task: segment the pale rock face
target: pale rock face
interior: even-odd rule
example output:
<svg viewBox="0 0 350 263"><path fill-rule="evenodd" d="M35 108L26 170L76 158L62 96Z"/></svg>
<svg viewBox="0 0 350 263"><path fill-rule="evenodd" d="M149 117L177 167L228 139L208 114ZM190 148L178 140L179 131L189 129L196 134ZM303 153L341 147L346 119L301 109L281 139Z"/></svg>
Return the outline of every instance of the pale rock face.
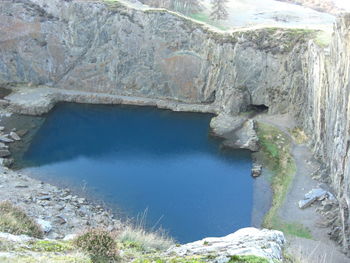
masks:
<svg viewBox="0 0 350 263"><path fill-rule="evenodd" d="M219 258L223 262L227 262L230 256L235 255L253 255L269 259L270 262L278 261L282 260L282 250L285 240L283 233L279 231L263 229L261 230L254 228L243 228L232 234L222 237L211 237L169 249L167 253L171 254L175 254L179 256L208 255L214 255L216 262Z"/></svg>
<svg viewBox="0 0 350 263"><path fill-rule="evenodd" d="M43 84L59 88L121 95L174 100L187 103L217 104L221 111L232 113L238 113L250 104L264 104L270 107L270 112L286 111L288 90L299 84L294 74L300 66L299 60L291 59L299 57L306 45L295 45L300 42L304 42L304 37L293 38L293 33L286 30L263 29L252 31L242 31L223 35L209 30L205 27L166 11L156 10L136 10L117 3L107 5L101 2L79 1L65 2L58 0L43 1L39 0L18 0L14 2L1 1L0 26L1 39L0 68L0 83L30 83L34 85Z"/></svg>
<svg viewBox="0 0 350 263"><path fill-rule="evenodd" d="M35 239L26 235L15 235L8 233L0 232L0 238L3 239L14 242L26 242L30 241L35 240Z"/></svg>
<svg viewBox="0 0 350 263"><path fill-rule="evenodd" d="M310 144L316 156L327 165L327 169L328 179L339 202L340 210L339 217L334 222L333 228L330 235L343 245L345 251L348 252L350 248L350 234L349 230L350 222L349 212L350 202L350 153L349 149L350 143L350 14L346 14L339 18L334 27L334 31L332 40L329 50L321 49L311 41L305 55L303 72L305 81L305 86L301 87L296 91L291 103L295 105L293 112L297 116L296 120L312 138Z"/></svg>

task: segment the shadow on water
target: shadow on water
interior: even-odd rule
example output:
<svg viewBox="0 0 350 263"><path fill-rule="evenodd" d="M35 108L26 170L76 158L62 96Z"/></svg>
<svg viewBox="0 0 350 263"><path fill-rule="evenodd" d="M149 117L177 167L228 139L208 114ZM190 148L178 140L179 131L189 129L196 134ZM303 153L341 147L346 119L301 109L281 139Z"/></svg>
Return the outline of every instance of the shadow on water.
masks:
<svg viewBox="0 0 350 263"><path fill-rule="evenodd" d="M232 232L242 227L250 226L253 200L253 180L250 176L251 156L249 151L241 150L220 150L220 140L209 136L209 123L213 115L209 114L171 112L150 107L114 106L74 104L60 104L48 115L44 123L34 137L29 147L18 164L22 166L23 170L44 181L77 189L83 187L87 194L106 203L129 217L134 217L148 209L148 226L153 226L161 219L158 225L165 229L180 242L188 242L208 236L221 236Z"/></svg>

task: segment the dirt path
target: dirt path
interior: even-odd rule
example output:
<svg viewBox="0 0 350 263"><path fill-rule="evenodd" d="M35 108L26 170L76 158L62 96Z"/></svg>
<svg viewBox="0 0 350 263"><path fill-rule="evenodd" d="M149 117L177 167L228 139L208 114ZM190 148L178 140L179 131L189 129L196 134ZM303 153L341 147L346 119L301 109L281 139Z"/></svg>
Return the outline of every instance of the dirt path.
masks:
<svg viewBox="0 0 350 263"><path fill-rule="evenodd" d="M312 240L295 237L287 237L288 241L287 251L298 258L304 260L309 263L343 263L350 262L350 259L340 252L340 248L328 237L328 228L324 228L319 225L325 220L316 211L317 204L305 209L298 208L298 201L303 199L304 195L312 189L319 187L320 182L316 181L311 178L311 174L317 169L319 165L306 145L299 145L293 142L292 147L292 152L297 168L295 176L284 203L279 211L279 216L286 222L295 222L300 223L310 230L313 238ZM256 120L274 125L289 135L289 129L295 127L295 122L287 115L277 115L271 116L263 114L256 117Z"/></svg>

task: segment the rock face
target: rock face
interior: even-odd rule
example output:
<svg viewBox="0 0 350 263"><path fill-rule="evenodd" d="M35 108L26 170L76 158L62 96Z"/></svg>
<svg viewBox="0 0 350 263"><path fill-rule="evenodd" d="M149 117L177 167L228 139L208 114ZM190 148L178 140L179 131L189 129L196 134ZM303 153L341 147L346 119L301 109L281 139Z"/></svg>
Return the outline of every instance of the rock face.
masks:
<svg viewBox="0 0 350 263"><path fill-rule="evenodd" d="M180 256L205 255L211 255L217 259L212 262L228 262L231 255L254 255L269 259L270 262L273 262L282 260L282 250L285 240L283 233L279 231L265 229L261 230L254 228L243 228L232 234L219 238L208 238L169 249L168 253L174 253Z"/></svg>
<svg viewBox="0 0 350 263"><path fill-rule="evenodd" d="M350 15L343 15L336 23L330 49L323 49L312 40L315 33L303 30L269 28L220 33L169 11L154 9L139 9L116 2L41 0L6 0L0 2L0 85L25 84L31 86L44 85L62 90L71 90L68 97L77 101L86 101L75 92L94 92L95 102L138 103L132 97L142 97L152 105L159 105L154 100L168 101L176 104L174 110L193 110L192 105L201 105L201 111L215 112L231 116L247 109L252 105L266 105L269 113L292 113L311 139L310 144L316 155L328 168L328 179L339 202L339 212L331 235L349 251L350 163L350 105L349 101L350 87ZM60 93L55 98L41 94L39 99L48 104L43 108L48 109L57 101L68 99ZM30 113L43 113L43 109ZM123 99L112 97L121 95ZM182 103L180 109L176 103Z"/></svg>
<svg viewBox="0 0 350 263"><path fill-rule="evenodd" d="M288 91L301 84L294 75L301 66L300 60L292 59L299 57L307 46L305 40L310 38L310 32L299 30L282 30L273 28L239 31L223 35L185 18L168 11L151 9L139 10L117 3L108 3L87 1L33 0L1 1L0 26L1 41L0 50L0 83L30 83L34 85L43 84L58 88L132 96L174 100L189 103L211 103L219 106L221 111L237 113L253 104L269 106L271 112L285 111L288 104Z"/></svg>
<svg viewBox="0 0 350 263"><path fill-rule="evenodd" d="M318 158L327 165L328 181L332 186L337 198L339 202L340 210L338 217L334 222L333 230L330 234L344 247L345 251L349 251L350 223L349 211L350 203L350 114L350 20L350 15L348 14L338 19L334 27L332 42L329 50L321 49L311 41L309 44L308 50L305 54L304 65L304 85L294 91L295 95L291 102L295 107L293 111L298 122L311 137L311 147Z"/></svg>

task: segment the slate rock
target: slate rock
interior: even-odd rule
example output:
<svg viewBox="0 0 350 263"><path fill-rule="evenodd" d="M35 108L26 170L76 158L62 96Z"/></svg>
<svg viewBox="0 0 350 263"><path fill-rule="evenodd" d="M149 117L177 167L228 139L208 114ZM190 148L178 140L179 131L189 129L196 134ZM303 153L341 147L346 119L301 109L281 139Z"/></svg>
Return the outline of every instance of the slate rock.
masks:
<svg viewBox="0 0 350 263"><path fill-rule="evenodd" d="M0 157L6 157L10 155L11 155L10 151L6 149L0 149Z"/></svg>
<svg viewBox="0 0 350 263"><path fill-rule="evenodd" d="M10 133L10 137L16 141L22 140L21 139L17 133L13 131Z"/></svg>

